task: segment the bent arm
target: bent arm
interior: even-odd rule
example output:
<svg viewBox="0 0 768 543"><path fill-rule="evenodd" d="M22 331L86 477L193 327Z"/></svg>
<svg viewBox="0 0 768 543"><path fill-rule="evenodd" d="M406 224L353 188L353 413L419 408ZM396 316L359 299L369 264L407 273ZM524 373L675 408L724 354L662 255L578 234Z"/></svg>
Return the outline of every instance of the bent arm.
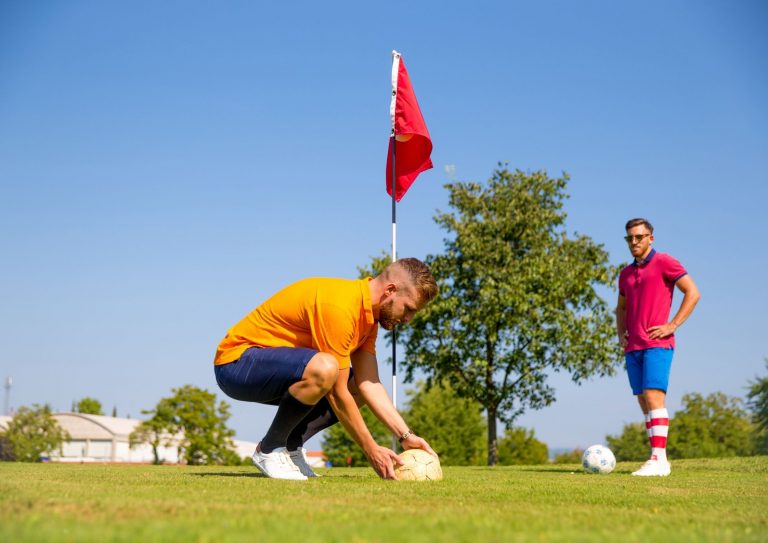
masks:
<svg viewBox="0 0 768 543"><path fill-rule="evenodd" d="M349 368L340 371L336 382L331 390L326 396L334 412L343 426L354 440L362 449L368 458L373 468L380 477L387 479L395 479L393 463L399 463L397 456L394 452L377 444L367 427L352 395L348 390L347 383L349 376Z"/></svg>
<svg viewBox="0 0 768 543"><path fill-rule="evenodd" d="M361 349L351 354L351 359L356 383L361 397L378 419L397 437L408 436L400 441L405 449L418 448L423 449L436 456L436 454L425 440L412 433L406 423L393 404L379 378L376 356Z"/></svg>
<svg viewBox="0 0 768 543"><path fill-rule="evenodd" d="M684 295L680 308L671 322L677 328L686 321L693 311L701 296L697 286L690 275L685 275L677 281L676 286Z"/></svg>
<svg viewBox="0 0 768 543"><path fill-rule="evenodd" d="M689 275L685 275L676 282L676 286L684 295L680 308L670 322L663 325L656 326L649 328L649 338L654 339L666 337L672 334L686 321L693 311L700 298L700 293L694 281Z"/></svg>

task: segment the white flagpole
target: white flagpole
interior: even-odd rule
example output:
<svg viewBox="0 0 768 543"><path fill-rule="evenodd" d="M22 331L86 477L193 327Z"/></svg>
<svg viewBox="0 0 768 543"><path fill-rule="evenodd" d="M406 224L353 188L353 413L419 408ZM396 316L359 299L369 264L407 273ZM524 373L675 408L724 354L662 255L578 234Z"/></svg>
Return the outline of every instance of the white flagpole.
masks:
<svg viewBox="0 0 768 543"><path fill-rule="evenodd" d="M399 69L400 55L397 51L393 50L392 55L393 59L391 76L392 80L392 92L390 110L391 122L392 154L391 158L392 168L392 185L391 189L392 203L392 262L397 261L396 242L396 146L397 140L395 132L395 118L397 94L397 82ZM397 409L397 374L396 355L397 329L393 326L392 333L392 398L393 404ZM397 436L393 435L392 446L394 451L397 446Z"/></svg>

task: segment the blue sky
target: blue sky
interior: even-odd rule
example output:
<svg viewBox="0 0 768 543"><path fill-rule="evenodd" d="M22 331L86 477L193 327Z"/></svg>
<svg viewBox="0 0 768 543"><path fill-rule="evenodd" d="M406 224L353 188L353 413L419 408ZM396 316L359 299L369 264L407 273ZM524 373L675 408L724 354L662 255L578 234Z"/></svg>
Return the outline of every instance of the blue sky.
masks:
<svg viewBox="0 0 768 543"><path fill-rule="evenodd" d="M614 264L629 261L622 224L630 217L645 216L656 225L656 248L679 257L703 292L699 307L679 332L668 406L675 411L684 392L743 394L749 380L765 373L768 289L761 273L766 268L764 207L768 196L768 33L768 8L762 1L648 2L410 2L366 3L150 2L30 2L5 0L0 5L0 375L14 377L11 406L47 403L62 411L84 395L99 398L107 411L137 417L176 387L189 383L218 392L210 365L217 343L231 325L279 288L305 276L355 277L357 267L391 246L390 202L384 190L392 48L402 52L434 142L434 169L422 174L398 207L398 254L421 257L441 250L444 235L431 220L437 209L447 210L447 166L456 180L486 181L500 160L515 168L570 174L567 230L587 234L606 247ZM639 418L623 374L577 386L556 374L557 404L519 419L552 447L587 446ZM241 439L260 439L274 410L233 401L231 425ZM379 372L388 375L384 342Z"/></svg>

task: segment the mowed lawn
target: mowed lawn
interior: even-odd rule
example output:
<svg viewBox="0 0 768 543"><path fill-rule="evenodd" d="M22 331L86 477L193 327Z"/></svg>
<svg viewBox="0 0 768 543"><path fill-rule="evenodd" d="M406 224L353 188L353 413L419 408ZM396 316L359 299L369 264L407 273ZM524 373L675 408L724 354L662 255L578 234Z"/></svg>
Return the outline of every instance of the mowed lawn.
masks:
<svg viewBox="0 0 768 543"><path fill-rule="evenodd" d="M621 463L610 476L586 475L577 466L483 467L445 467L445 481L429 483L389 482L378 480L369 468L338 468L322 470L323 478L302 482L268 480L249 467L124 466L0 463L0 542L116 541L163 542L293 541L298 542L374 542L639 541L768 541L768 457L675 461L671 478L636 478L628 475L638 464Z"/></svg>

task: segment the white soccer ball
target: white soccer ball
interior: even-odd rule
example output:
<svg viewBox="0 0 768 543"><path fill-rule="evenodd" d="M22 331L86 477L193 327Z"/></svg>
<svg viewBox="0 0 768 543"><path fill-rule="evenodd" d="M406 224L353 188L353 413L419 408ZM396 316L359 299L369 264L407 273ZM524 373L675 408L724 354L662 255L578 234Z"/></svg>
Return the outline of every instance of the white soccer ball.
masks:
<svg viewBox="0 0 768 543"><path fill-rule="evenodd" d="M425 451L421 449L411 449L405 451L399 455L404 464L395 468L395 472L397 480L430 481L437 481L443 478L442 470L438 459Z"/></svg>
<svg viewBox="0 0 768 543"><path fill-rule="evenodd" d="M589 446L585 451L582 458L582 464L584 469L587 473L606 474L612 472L615 467L616 463L615 457L611 450L601 444Z"/></svg>

